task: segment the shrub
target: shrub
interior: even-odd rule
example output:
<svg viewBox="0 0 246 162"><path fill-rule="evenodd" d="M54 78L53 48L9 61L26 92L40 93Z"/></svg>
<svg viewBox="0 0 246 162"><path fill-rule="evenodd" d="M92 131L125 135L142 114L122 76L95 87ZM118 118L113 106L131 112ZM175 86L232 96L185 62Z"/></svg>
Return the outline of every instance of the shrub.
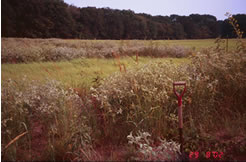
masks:
<svg viewBox="0 0 246 162"><path fill-rule="evenodd" d="M173 128L176 122L177 121L170 117L176 112L176 100L172 90L173 90L172 85L173 81L178 80L187 80L187 84L189 85L189 79L185 74L185 69L177 66L171 63L153 63L140 68L134 69L122 74L117 73L106 79L102 85L95 89L92 88L93 97L95 97L99 103L98 110L99 108L104 119L105 128L101 128L105 136L112 141L125 141L125 137L133 130L142 130L152 132L154 139L161 135L165 135L166 137L168 131L171 137L175 135ZM169 131L171 128L173 131Z"/></svg>

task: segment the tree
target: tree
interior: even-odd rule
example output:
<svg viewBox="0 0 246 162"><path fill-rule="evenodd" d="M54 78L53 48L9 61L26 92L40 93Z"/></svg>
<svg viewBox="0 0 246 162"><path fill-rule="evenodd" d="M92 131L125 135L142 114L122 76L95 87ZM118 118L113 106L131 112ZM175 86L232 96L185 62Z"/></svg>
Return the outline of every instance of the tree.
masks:
<svg viewBox="0 0 246 162"><path fill-rule="evenodd" d="M232 27L229 23L227 19L223 21L217 21L216 17L209 15L192 14L188 16L170 15L172 16L153 16L144 13L138 14L131 10L115 10L108 8L97 8L93 7L79 8L75 6L66 4L63 0L2 0L2 37L19 37L42 38L52 38L50 37L63 38L100 39L192 39L215 38L219 36L226 37L227 35L232 38L236 36ZM244 31L243 37L246 37L246 15L244 14L233 15L238 21L241 30Z"/></svg>

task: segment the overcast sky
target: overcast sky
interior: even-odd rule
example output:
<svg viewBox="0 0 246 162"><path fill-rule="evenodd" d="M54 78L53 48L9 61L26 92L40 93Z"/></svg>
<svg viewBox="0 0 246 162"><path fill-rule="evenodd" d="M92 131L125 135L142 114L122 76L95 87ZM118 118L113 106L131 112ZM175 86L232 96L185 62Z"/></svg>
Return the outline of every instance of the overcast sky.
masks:
<svg viewBox="0 0 246 162"><path fill-rule="evenodd" d="M231 12L229 13L234 14L242 13L246 14L246 0L64 0L67 4L72 4L79 7L88 7L88 6L100 8L104 7L108 7L114 9L128 9L132 10L136 13L145 13L150 14L154 16L156 15L169 16L172 14L183 15L187 16L193 13L204 14L208 14L216 16L218 20L224 20L226 17L223 15L227 12Z"/></svg>

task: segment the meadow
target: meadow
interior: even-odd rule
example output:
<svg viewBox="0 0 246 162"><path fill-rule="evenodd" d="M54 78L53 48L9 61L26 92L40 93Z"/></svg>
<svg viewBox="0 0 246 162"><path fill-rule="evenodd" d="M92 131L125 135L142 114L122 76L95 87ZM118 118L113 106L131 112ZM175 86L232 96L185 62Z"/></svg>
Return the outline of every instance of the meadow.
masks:
<svg viewBox="0 0 246 162"><path fill-rule="evenodd" d="M199 153L199 160L245 160L246 130L246 114L244 102L246 98L246 70L246 49L241 39L228 39L228 48L225 40L220 39L194 40L72 40L50 39L2 38L2 81L1 85L2 89L2 110L1 132L2 140L2 160L47 160L51 161L66 160L86 161L99 160L180 160L177 111L177 100L173 92L172 85L174 81L185 81L188 86L183 100L184 108L184 149L183 158L195 158Z"/></svg>
<svg viewBox="0 0 246 162"><path fill-rule="evenodd" d="M184 61L188 61L187 57L207 48L216 48L215 39L191 40L140 40L73 40L51 39L38 39L2 38L2 80L5 80L9 78L16 80L21 79L24 75L33 80L42 80L46 78L52 78L63 82L63 83L73 87L83 84L90 86L94 78L98 77L102 78L120 70L119 67L119 61L128 68L130 68L137 65L136 58L137 53L139 57L139 64L145 64L151 61L169 61L173 60L178 63ZM231 50L235 49L236 43L236 39L230 39L228 45L228 49ZM119 58L115 55L118 55L123 58ZM176 59L181 57L184 59Z"/></svg>
<svg viewBox="0 0 246 162"><path fill-rule="evenodd" d="M22 79L24 75L30 80L39 80L41 81L47 78L51 79L55 79L61 82L68 87L72 87L75 88L81 86L85 86L88 88L93 85L93 81L96 79L102 79L108 76L113 73L121 71L118 65L118 61L114 59L109 59L87 58L82 59L76 59L69 61L51 62L47 62L39 63L35 62L26 64L2 64L2 79L5 80L10 78L17 81ZM128 57L129 58L123 58L119 61L125 65L127 69L129 69L146 64L151 61L152 62L168 62L172 61L178 64L185 62L189 62L189 60L185 58L180 59L174 58L155 58L139 57L139 63L137 64L133 59Z"/></svg>

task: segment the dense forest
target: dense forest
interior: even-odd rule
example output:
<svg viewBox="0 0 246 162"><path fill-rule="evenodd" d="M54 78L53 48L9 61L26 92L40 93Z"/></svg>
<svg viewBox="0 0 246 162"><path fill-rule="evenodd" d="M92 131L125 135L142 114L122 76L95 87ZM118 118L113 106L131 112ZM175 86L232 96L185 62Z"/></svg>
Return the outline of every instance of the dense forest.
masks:
<svg viewBox="0 0 246 162"><path fill-rule="evenodd" d="M2 0L2 37L17 37L40 38L62 38L97 39L197 39L223 37L227 37L231 38L236 36L233 29L226 18L224 21L217 20L215 16L209 15L192 14L188 16L170 15L172 16L153 16L143 13L137 14L130 10L118 10L107 8L97 8L93 7L81 8L67 4L62 0ZM243 37L246 37L246 14L239 14L234 16L238 22L240 28L244 33Z"/></svg>

